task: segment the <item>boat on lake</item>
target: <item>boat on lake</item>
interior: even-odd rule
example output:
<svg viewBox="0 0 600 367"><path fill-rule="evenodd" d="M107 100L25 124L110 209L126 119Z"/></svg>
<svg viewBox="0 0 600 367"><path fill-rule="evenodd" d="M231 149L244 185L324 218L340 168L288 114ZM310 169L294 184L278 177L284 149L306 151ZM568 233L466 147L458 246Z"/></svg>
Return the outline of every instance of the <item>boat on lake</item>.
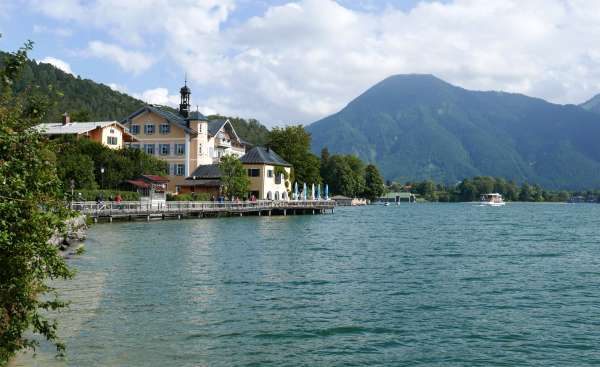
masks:
<svg viewBox="0 0 600 367"><path fill-rule="evenodd" d="M482 206L503 206L506 204L503 199L502 195L498 193L491 193L487 194L483 194L481 197L480 204Z"/></svg>

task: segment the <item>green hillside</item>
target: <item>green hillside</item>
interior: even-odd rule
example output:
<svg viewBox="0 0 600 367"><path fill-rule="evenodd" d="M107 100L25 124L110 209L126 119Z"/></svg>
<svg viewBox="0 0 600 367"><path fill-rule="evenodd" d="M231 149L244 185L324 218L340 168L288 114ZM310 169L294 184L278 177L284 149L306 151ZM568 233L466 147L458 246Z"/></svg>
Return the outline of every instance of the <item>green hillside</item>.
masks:
<svg viewBox="0 0 600 367"><path fill-rule="evenodd" d="M69 112L75 120L87 120L92 121L115 120L119 121L132 112L143 106L143 102L128 95L114 90L107 86L88 79L83 79L64 72L49 64L42 63L38 64L35 60L30 60L25 67L20 78L13 86L13 91L18 93L23 91L28 86L37 85L41 94L53 96L53 104L44 120L48 122L54 122L61 121L63 112ZM241 138L253 144L259 145L265 143L268 129L255 119L230 118L234 127ZM0 51L0 65L7 54ZM51 88L63 95L59 95L50 91Z"/></svg>
<svg viewBox="0 0 600 367"><path fill-rule="evenodd" d="M61 115L65 112L86 117L90 120L100 121L105 120L119 120L140 107L145 103L128 95L113 90L107 86L88 79L83 79L64 72L49 64L42 63L38 64L34 60L30 60L24 68L20 78L14 85L14 92L21 92L29 85L37 85L42 93L48 95L56 95L50 92L50 89L61 92L63 96L55 96L54 103L45 119L46 122L55 122L61 120ZM3 60L6 54L0 52L0 60Z"/></svg>
<svg viewBox="0 0 600 367"><path fill-rule="evenodd" d="M536 183L548 188L585 188L600 187L600 116L575 106L555 105L542 100L521 95L499 92L475 92L456 87L430 75L399 75L388 78L369 89L339 112L314 123L307 128L313 137L313 149L317 152L325 145L332 152L353 153L368 161L378 164L386 179L402 181L430 179L451 184L472 176L496 176L523 182Z"/></svg>

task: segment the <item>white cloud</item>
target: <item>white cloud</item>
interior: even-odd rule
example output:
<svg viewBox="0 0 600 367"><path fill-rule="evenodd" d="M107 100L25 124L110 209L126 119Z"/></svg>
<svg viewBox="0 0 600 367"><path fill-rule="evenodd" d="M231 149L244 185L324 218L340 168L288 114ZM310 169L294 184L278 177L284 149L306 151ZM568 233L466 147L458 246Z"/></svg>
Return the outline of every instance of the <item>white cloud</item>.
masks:
<svg viewBox="0 0 600 367"><path fill-rule="evenodd" d="M337 111L361 92L389 75L403 73L431 73L466 88L504 90L524 93L562 103L580 103L600 90L600 2L595 0L457 0L450 2L421 2L409 12L390 6L382 10L370 6L370 1L363 2L365 10L351 9L331 0L302 0L269 7L264 13L250 19L227 22L235 8L233 0L140 1L126 0L56 0L52 2L33 0L34 5L45 14L57 18L64 17L85 26L89 23L132 47L164 57L185 70L192 81L192 89L201 90L207 104L222 113L257 118L269 123L310 122ZM149 68L141 51L129 51L97 41L102 51L97 53L116 60L124 70L140 73ZM139 64L128 57L130 53L138 54ZM166 91L161 98L170 98Z"/></svg>
<svg viewBox="0 0 600 367"><path fill-rule="evenodd" d="M50 64L66 73L74 75L70 66L70 64L60 59L53 57L48 56L38 62L43 63L45 63Z"/></svg>
<svg viewBox="0 0 600 367"><path fill-rule="evenodd" d="M120 84L114 83L109 83L107 84L112 90L117 91L123 93L127 93L127 90L126 86Z"/></svg>
<svg viewBox="0 0 600 367"><path fill-rule="evenodd" d="M116 45L95 40L89 43L86 51L91 55L100 58L105 58L112 62L117 63L124 71L131 72L134 74L139 74L149 69L154 62L153 58L141 52L135 51L128 51Z"/></svg>
<svg viewBox="0 0 600 367"><path fill-rule="evenodd" d="M50 33L56 35L60 37L68 37L72 36L73 32L71 29L61 27L53 28L48 27L43 25L39 25L37 24L33 26L33 32L36 33Z"/></svg>
<svg viewBox="0 0 600 367"><path fill-rule="evenodd" d="M158 88L150 89L145 91L140 94L138 93L134 93L133 96L149 104L155 104L169 106L174 107L178 107L180 98L178 95L170 95L167 88L160 87Z"/></svg>

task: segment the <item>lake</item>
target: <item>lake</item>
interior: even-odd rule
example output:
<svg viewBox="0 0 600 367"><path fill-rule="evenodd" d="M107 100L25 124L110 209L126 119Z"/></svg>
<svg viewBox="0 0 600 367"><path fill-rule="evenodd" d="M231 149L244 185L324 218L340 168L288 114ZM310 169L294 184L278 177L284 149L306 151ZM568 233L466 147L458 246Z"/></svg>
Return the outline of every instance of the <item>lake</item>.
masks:
<svg viewBox="0 0 600 367"><path fill-rule="evenodd" d="M532 204L511 203L501 208L480 207L474 204L403 204L399 206L339 207L333 215L199 219L99 224L89 230L85 253L68 261L78 272L75 280L58 284L64 298L72 301L71 309L60 316L61 333L67 345L67 359L55 360L52 348L44 343L35 358L22 357L17 365L36 366L420 366L557 365L582 366L600 364L600 205Z"/></svg>

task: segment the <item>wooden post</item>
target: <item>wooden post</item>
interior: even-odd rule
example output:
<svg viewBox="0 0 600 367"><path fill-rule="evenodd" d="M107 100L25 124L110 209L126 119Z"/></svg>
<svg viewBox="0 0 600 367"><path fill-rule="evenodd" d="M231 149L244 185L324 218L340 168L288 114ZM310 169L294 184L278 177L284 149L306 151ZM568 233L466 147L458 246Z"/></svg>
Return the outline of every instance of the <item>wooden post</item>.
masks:
<svg viewBox="0 0 600 367"><path fill-rule="evenodd" d="M148 216L146 218L149 223L150 220L150 215L146 215Z"/></svg>
<svg viewBox="0 0 600 367"><path fill-rule="evenodd" d="M113 217L111 216L109 216L109 222L112 223L113 219Z"/></svg>
<svg viewBox="0 0 600 367"><path fill-rule="evenodd" d="M271 210L268 211L268 216L271 216Z"/></svg>
<svg viewBox="0 0 600 367"><path fill-rule="evenodd" d="M283 215L286 216L287 216L287 209L284 209L283 211Z"/></svg>

